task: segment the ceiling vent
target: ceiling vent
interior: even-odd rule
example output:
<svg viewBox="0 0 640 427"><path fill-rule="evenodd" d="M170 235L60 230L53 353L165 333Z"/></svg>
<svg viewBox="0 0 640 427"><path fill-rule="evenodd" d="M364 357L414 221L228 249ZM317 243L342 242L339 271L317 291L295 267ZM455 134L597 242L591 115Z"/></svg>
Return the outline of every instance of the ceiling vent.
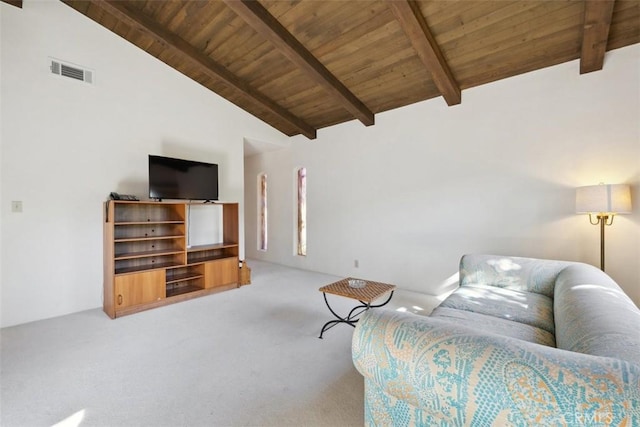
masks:
<svg viewBox="0 0 640 427"><path fill-rule="evenodd" d="M77 80L82 81L89 84L93 84L93 71L86 68L68 63L55 59L51 59L50 68L52 74Z"/></svg>

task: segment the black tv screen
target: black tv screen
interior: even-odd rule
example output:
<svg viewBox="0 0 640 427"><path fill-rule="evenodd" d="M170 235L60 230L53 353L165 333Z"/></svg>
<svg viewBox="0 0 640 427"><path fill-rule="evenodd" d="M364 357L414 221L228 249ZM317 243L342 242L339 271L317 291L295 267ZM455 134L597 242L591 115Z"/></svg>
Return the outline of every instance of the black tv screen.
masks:
<svg viewBox="0 0 640 427"><path fill-rule="evenodd" d="M219 199L218 188L218 164L213 164L159 156L149 155L149 197L156 199L180 199L213 201Z"/></svg>

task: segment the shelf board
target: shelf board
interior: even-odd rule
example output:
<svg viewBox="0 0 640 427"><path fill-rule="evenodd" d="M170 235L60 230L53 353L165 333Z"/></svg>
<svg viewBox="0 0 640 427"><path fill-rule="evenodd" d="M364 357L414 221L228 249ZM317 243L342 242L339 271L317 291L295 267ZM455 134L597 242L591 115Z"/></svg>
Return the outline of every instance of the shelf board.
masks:
<svg viewBox="0 0 640 427"><path fill-rule="evenodd" d="M183 220L170 220L156 221L149 220L145 221L118 221L114 222L114 226L122 226L143 225L167 224L183 224L186 222Z"/></svg>
<svg viewBox="0 0 640 427"><path fill-rule="evenodd" d="M162 240L177 239L186 237L182 234L175 235L155 236L135 237L119 238L113 240L115 243L130 242L141 241Z"/></svg>
<svg viewBox="0 0 640 427"><path fill-rule="evenodd" d="M166 297L168 298L188 293L198 291L202 291L200 290L204 289L196 286L184 286L171 290L167 289L166 293Z"/></svg>
<svg viewBox="0 0 640 427"><path fill-rule="evenodd" d="M187 202L175 201L160 201L152 199L147 200L137 200L133 201L127 200L110 200L111 203L118 204L134 204L142 206L145 205L160 205L164 206L177 205L183 205Z"/></svg>
<svg viewBox="0 0 640 427"><path fill-rule="evenodd" d="M147 265L130 267L125 268L115 269L115 275L134 273L145 271L151 271L157 269L161 269L175 267L180 267L185 265L177 262L167 262L165 263L155 263L151 265Z"/></svg>
<svg viewBox="0 0 640 427"><path fill-rule="evenodd" d="M200 278L204 277L204 275L199 273L191 273L187 273L174 275L169 279L166 280L166 284L171 284Z"/></svg>
<svg viewBox="0 0 640 427"><path fill-rule="evenodd" d="M180 249L161 249L163 250L143 251L144 252L127 253L116 255L114 258L115 261L140 258L168 255L181 254L185 252Z"/></svg>
<svg viewBox="0 0 640 427"><path fill-rule="evenodd" d="M212 244L192 246L186 250L188 251L186 252L191 253L212 250L224 249L227 248L238 247L238 243L227 242Z"/></svg>
<svg viewBox="0 0 640 427"><path fill-rule="evenodd" d="M236 255L231 255L226 254L222 255L219 255L203 257L200 257L196 259L188 260L187 265L194 265L199 264L210 261L222 260L226 259L237 258L239 257Z"/></svg>

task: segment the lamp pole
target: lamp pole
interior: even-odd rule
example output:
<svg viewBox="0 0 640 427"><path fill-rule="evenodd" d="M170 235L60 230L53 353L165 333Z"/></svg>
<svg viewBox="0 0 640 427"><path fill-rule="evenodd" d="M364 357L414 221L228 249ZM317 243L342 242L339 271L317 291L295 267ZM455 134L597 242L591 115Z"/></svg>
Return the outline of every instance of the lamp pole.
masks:
<svg viewBox="0 0 640 427"><path fill-rule="evenodd" d="M600 241L601 239L600 245L601 253L600 258L601 270L605 272L605 226L607 222L608 216L606 215L598 215L599 220L600 224Z"/></svg>

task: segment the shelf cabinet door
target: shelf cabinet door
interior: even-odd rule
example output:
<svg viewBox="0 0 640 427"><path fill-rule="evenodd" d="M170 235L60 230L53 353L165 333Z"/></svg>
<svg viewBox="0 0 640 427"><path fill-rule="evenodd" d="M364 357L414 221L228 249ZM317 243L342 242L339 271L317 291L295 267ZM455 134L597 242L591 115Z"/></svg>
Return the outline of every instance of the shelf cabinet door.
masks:
<svg viewBox="0 0 640 427"><path fill-rule="evenodd" d="M115 305L116 309L128 307L141 304L154 302L165 298L165 271L161 269L147 272L117 276L115 278Z"/></svg>
<svg viewBox="0 0 640 427"><path fill-rule="evenodd" d="M237 257L228 258L204 263L205 269L204 275L205 279L205 288L209 288L234 284L238 284L238 270L239 266Z"/></svg>

